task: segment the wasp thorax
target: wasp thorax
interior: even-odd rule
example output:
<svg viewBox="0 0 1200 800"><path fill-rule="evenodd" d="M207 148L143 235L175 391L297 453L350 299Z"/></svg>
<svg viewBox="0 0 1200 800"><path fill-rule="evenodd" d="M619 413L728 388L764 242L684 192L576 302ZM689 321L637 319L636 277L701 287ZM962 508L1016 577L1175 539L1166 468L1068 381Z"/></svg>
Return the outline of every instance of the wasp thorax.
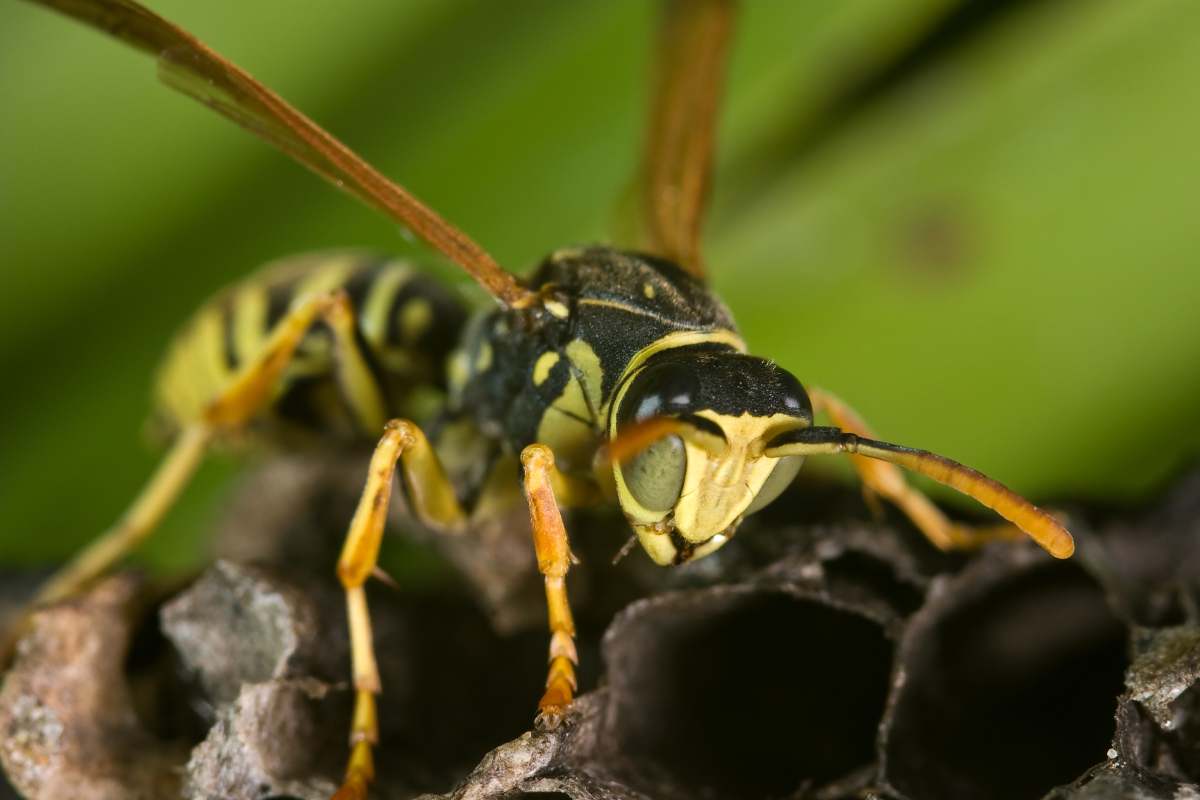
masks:
<svg viewBox="0 0 1200 800"><path fill-rule="evenodd" d="M798 457L774 458L763 455L763 444L785 430L811 425L812 411L807 395L793 376L769 361L726 348L696 346L676 348L655 355L633 370L617 394L609 430L614 441L633 442L634 450L614 463L615 480L621 505L647 551L657 563L678 563L708 554L728 540L745 514L758 510L776 498L793 479L803 460Z"/></svg>

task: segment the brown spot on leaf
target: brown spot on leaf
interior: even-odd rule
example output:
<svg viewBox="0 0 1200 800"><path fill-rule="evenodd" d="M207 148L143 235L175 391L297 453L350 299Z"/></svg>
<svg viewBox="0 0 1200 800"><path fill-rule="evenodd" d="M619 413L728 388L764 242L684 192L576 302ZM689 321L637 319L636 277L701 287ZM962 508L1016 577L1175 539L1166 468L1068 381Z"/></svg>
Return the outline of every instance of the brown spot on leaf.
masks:
<svg viewBox="0 0 1200 800"><path fill-rule="evenodd" d="M974 229L967 210L959 200L945 199L920 206L905 213L902 217L896 233L896 264L902 279L918 281L923 284L917 288L937 287L966 279L978 252Z"/></svg>

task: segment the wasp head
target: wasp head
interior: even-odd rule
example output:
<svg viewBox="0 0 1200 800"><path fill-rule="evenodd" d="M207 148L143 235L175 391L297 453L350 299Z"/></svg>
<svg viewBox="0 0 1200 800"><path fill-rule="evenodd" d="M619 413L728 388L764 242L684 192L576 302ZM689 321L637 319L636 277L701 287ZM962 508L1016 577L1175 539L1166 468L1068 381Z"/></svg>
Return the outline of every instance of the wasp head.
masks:
<svg viewBox="0 0 1200 800"><path fill-rule="evenodd" d="M713 552L729 539L744 516L767 505L785 489L800 468L802 456L770 457L763 454L766 442L783 432L812 425L812 407L798 380L772 362L726 348L685 347L658 353L625 377L618 391L610 413L610 456L619 501L646 552L659 564L681 563Z"/></svg>

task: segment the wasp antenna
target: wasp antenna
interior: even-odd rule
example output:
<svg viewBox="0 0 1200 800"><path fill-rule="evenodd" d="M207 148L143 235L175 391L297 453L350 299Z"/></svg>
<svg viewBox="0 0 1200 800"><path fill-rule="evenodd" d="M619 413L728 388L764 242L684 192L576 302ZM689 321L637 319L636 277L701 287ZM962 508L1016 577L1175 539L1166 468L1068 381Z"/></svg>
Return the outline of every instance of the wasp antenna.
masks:
<svg viewBox="0 0 1200 800"><path fill-rule="evenodd" d="M484 249L263 84L186 31L132 0L31 0L91 26L159 59L160 77L168 85L222 114L358 199L395 220L468 273L497 300L510 307L527 300L530 293Z"/></svg>
<svg viewBox="0 0 1200 800"><path fill-rule="evenodd" d="M974 469L946 457L930 452L866 438L831 427L814 427L790 431L772 440L764 451L765 456L775 456L851 453L895 464L928 477L973 498L1017 526L1055 558L1068 558L1073 554L1075 545L1071 534L1050 514L1034 505L999 482Z"/></svg>

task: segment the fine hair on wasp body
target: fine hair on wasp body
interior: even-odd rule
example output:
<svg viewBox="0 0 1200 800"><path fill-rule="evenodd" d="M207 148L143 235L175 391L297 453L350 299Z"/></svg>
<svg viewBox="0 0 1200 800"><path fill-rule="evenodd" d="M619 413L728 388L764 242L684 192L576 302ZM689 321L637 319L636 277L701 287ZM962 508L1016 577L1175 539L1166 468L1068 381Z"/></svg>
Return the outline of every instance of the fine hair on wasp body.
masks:
<svg viewBox="0 0 1200 800"><path fill-rule="evenodd" d="M950 549L1027 535L1057 558L1072 555L1072 537L1056 519L983 474L937 454L879 441L848 405L747 349L728 310L707 287L700 237L711 173L716 111L733 14L731 0L673 0L664 6L641 186L643 232L629 247L591 246L555 250L523 281L503 269L487 251L248 74L182 29L130 0L36 0L154 55L164 81L230 118L408 230L474 278L496 303L471 315L455 295L407 263L348 250L286 259L224 292L196 313L168 353L158 381L156 415L174 437L161 465L121 519L51 579L36 597L41 604L70 596L94 581L152 533L213 443L254 428L278 438L293 430L333 438L377 439L337 568L347 603L355 700L349 761L338 799L364 798L374 775L379 680L364 584L376 570L389 503L398 477L413 516L433 531L469 533L473 515L497 493L525 492L537 568L543 576L550 628L549 665L537 720L556 725L575 697L577 656L566 580L572 557L562 509L604 505L619 507L649 558L659 565L683 564L715 552L735 535L743 519L777 498L811 455L848 454L867 490L896 505L937 548ZM927 476L981 501L1012 523L980 530L954 523L902 477L901 467ZM481 446L473 471L447 470L464 438Z"/></svg>

